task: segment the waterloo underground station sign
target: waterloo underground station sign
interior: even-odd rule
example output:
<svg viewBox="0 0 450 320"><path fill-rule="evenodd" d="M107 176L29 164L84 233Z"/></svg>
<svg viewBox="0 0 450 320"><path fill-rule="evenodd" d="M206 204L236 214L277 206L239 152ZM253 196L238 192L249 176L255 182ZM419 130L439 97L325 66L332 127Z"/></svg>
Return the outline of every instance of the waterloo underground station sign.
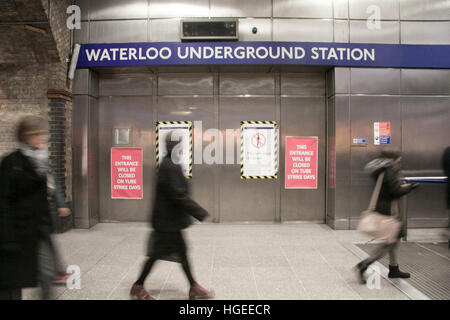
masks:
<svg viewBox="0 0 450 320"><path fill-rule="evenodd" d="M190 43L168 42L151 42L145 43L82 44L80 50L77 63L77 68L123 66L162 65L251 65L259 64L282 65L341 66L354 67L387 67L410 68L450 68L450 45L403 45L381 44L331 43L299 42L206 42Z"/></svg>

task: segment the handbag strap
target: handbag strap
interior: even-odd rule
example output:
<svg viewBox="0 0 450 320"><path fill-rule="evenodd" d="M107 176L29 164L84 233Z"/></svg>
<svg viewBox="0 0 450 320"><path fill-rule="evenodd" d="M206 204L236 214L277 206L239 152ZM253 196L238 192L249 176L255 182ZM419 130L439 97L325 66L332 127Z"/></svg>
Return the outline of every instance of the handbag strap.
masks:
<svg viewBox="0 0 450 320"><path fill-rule="evenodd" d="M376 203L378 199L382 183L384 176L384 172L383 172L379 174L376 185L371 197L368 210L373 211L375 211L376 207Z"/></svg>

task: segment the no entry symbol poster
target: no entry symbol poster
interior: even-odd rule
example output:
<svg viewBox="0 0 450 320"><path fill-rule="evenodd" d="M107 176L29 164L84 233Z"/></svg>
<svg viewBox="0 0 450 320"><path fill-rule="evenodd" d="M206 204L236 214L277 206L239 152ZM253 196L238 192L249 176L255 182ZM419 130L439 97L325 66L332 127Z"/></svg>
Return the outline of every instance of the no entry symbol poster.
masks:
<svg viewBox="0 0 450 320"><path fill-rule="evenodd" d="M318 163L318 137L286 137L285 160L285 189L317 189Z"/></svg>
<svg viewBox="0 0 450 320"><path fill-rule="evenodd" d="M112 199L143 199L142 171L142 148L111 148L111 191Z"/></svg>
<svg viewBox="0 0 450 320"><path fill-rule="evenodd" d="M277 179L278 163L278 148L277 123L274 121L241 121L241 179Z"/></svg>

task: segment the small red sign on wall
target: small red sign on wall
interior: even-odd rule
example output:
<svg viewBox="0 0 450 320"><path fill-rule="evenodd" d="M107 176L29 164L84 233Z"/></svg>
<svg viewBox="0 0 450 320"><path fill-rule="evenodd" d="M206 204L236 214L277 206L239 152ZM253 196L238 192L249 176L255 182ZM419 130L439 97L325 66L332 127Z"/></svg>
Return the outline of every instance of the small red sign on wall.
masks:
<svg viewBox="0 0 450 320"><path fill-rule="evenodd" d="M318 163L318 137L286 137L285 160L285 189L317 189Z"/></svg>
<svg viewBox="0 0 450 320"><path fill-rule="evenodd" d="M111 148L111 195L112 199L143 199L142 171L142 148Z"/></svg>

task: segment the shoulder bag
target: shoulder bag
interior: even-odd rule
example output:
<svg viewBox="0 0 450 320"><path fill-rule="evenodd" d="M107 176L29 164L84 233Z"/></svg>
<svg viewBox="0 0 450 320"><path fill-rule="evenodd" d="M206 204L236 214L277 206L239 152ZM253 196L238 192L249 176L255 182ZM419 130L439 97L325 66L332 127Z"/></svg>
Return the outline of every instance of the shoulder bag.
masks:
<svg viewBox="0 0 450 320"><path fill-rule="evenodd" d="M362 212L361 218L358 225L357 230L379 240L383 240L389 243L393 243L397 241L401 226L401 222L394 217L381 214L375 211L384 176L384 172L379 175L374 191L372 194L368 209Z"/></svg>

